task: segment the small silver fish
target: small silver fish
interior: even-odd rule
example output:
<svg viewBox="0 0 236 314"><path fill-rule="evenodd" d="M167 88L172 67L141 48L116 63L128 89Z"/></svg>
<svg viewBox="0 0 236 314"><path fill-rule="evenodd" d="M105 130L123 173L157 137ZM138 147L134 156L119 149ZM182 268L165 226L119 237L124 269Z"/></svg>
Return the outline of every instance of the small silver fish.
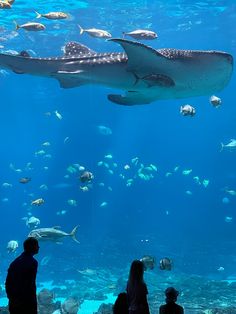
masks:
<svg viewBox="0 0 236 314"><path fill-rule="evenodd" d="M147 255L143 256L140 260L144 265L144 270L153 270L155 266L155 259L154 257L149 255Z"/></svg>
<svg viewBox="0 0 236 314"><path fill-rule="evenodd" d="M166 270L170 271L172 268L172 260L170 258L166 257L162 259L161 258L159 265L160 269L162 270Z"/></svg>
<svg viewBox="0 0 236 314"><path fill-rule="evenodd" d="M46 27L42 24L40 23L30 22L20 25L18 25L15 21L16 29L17 30L21 28L22 28L28 31L41 31L46 29Z"/></svg>
<svg viewBox="0 0 236 314"><path fill-rule="evenodd" d="M39 199L33 200L31 203L31 205L38 206L42 205L43 203L44 205L44 199L40 198Z"/></svg>
<svg viewBox="0 0 236 314"><path fill-rule="evenodd" d="M196 112L195 108L193 106L186 104L188 105L184 105L180 107L180 113L184 116L194 116Z"/></svg>
<svg viewBox="0 0 236 314"><path fill-rule="evenodd" d="M222 100L218 97L214 95L213 94L210 98L210 102L214 107L218 107L222 104Z"/></svg>
<svg viewBox="0 0 236 314"><path fill-rule="evenodd" d="M42 17L53 20L65 19L69 17L68 16L66 13L62 12L50 12L45 14L41 14L35 11L36 15L36 18L40 18Z"/></svg>
<svg viewBox="0 0 236 314"><path fill-rule="evenodd" d="M81 35L85 32L89 34L91 36L97 38L110 38L113 36L110 33L104 30L94 28L88 29L83 29L79 24L78 26L80 30L80 35Z"/></svg>
<svg viewBox="0 0 236 314"><path fill-rule="evenodd" d="M221 150L219 151L221 151L225 148L227 148L231 150L236 148L236 139L230 139L229 143L227 144L225 144L221 143Z"/></svg>
<svg viewBox="0 0 236 314"><path fill-rule="evenodd" d="M123 32L123 36L125 37L127 35L135 39L142 40L152 40L157 38L158 36L155 32L147 30L141 30L140 29L130 32Z"/></svg>
<svg viewBox="0 0 236 314"><path fill-rule="evenodd" d="M12 240L8 242L7 247L8 253L13 253L17 250L18 246L19 246L17 241L13 240Z"/></svg>

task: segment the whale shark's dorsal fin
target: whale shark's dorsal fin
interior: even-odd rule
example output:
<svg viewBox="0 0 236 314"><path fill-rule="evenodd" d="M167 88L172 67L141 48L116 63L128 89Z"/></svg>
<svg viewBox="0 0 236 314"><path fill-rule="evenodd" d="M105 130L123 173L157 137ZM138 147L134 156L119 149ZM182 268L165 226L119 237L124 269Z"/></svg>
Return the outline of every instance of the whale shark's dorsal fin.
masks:
<svg viewBox="0 0 236 314"><path fill-rule="evenodd" d="M96 52L84 45L80 43L76 42L68 42L64 47L64 56L67 57L78 56L87 55L91 55L96 54Z"/></svg>
<svg viewBox="0 0 236 314"><path fill-rule="evenodd" d="M171 63L168 57L167 57L156 50L139 42L136 42L123 39L116 38L108 40L118 43L122 46L126 53L128 57L128 68L130 71L134 71L139 74L147 75L151 73L160 73L160 70L164 69L166 71L167 67L172 64Z"/></svg>

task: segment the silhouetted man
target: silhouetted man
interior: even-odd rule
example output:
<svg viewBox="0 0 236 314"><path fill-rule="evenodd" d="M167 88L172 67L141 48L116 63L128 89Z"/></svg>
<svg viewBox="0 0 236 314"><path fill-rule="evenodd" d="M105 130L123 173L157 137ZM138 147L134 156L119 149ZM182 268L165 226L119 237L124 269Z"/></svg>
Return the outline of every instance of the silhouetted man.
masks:
<svg viewBox="0 0 236 314"><path fill-rule="evenodd" d="M5 284L7 296L9 300L9 310L11 314L37 314L37 308L36 285L36 277L38 265L38 262L34 259L33 255L37 254L39 250L39 247L37 239L30 237L24 241L24 252L11 263L7 275Z"/></svg>

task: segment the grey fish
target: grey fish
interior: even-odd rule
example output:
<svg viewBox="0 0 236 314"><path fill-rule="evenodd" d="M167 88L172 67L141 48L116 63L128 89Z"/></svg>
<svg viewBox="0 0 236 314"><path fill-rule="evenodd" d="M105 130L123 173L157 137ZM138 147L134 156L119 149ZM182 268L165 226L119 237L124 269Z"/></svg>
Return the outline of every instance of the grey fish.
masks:
<svg viewBox="0 0 236 314"><path fill-rule="evenodd" d="M184 116L191 116L191 117L195 115L196 113L196 111L194 107L188 104L181 106L180 109L180 113Z"/></svg>
<svg viewBox="0 0 236 314"><path fill-rule="evenodd" d="M109 100L118 104L124 105L147 104L160 99L172 99L183 98L213 94L223 89L228 83L231 77L233 68L233 58L229 53L218 51L182 50L165 48L157 50L138 42L135 42L123 39L111 39L111 41L120 44L126 53L97 53L85 46L75 42L67 44L65 48L65 55L61 57L45 58L26 57L19 55L0 54L0 67L7 68L18 74L29 74L39 76L54 78L60 82L60 86L64 88L70 88L77 87L87 84L98 84L113 88L120 89L126 91L125 95L117 95L111 94L107 96Z"/></svg>
<svg viewBox="0 0 236 314"><path fill-rule="evenodd" d="M21 28L22 28L28 31L41 31L46 29L45 25L44 25L40 23L30 22L20 25L18 25L15 21L16 29L17 30Z"/></svg>
<svg viewBox="0 0 236 314"><path fill-rule="evenodd" d="M236 139L230 139L229 143L225 144L221 143L221 150L219 151L221 151L225 148L227 148L231 150L236 148Z"/></svg>
<svg viewBox="0 0 236 314"><path fill-rule="evenodd" d="M76 234L78 227L77 225L71 232L72 233L67 233L61 230L60 231L60 227L42 228L32 230L29 234L28 237L33 237L40 241L53 241L59 243L61 243L62 239L69 236L76 242L79 243L79 242L76 238Z"/></svg>
<svg viewBox="0 0 236 314"><path fill-rule="evenodd" d="M35 11L36 15L36 18L40 18L42 17L53 20L65 19L69 17L68 16L66 13L62 12L50 12L45 14L41 14Z"/></svg>
<svg viewBox="0 0 236 314"><path fill-rule="evenodd" d="M134 31L128 32L123 32L123 36L125 36L127 35L135 39L140 40L152 40L157 38L158 36L155 32L147 30L141 30L139 29Z"/></svg>
<svg viewBox="0 0 236 314"><path fill-rule="evenodd" d="M110 38L113 36L108 32L104 30L94 28L88 29L83 29L79 24L78 26L80 30L80 34L81 36L84 32L89 34L91 36L95 38L106 38L104 39Z"/></svg>

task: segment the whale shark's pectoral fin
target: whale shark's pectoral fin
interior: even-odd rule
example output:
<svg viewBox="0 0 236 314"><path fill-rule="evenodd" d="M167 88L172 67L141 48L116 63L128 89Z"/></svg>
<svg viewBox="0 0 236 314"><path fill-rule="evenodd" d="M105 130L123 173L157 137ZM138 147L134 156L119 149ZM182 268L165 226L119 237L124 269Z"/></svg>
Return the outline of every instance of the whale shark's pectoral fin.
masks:
<svg viewBox="0 0 236 314"><path fill-rule="evenodd" d="M152 100L147 98L145 95L139 92L135 91L129 91L124 95L110 94L107 96L109 100L117 104L129 106L140 104L149 104Z"/></svg>
<svg viewBox="0 0 236 314"><path fill-rule="evenodd" d="M167 69L171 67L171 61L165 56L156 50L152 48L141 43L123 39L111 39L110 40L120 44L125 51L128 57L128 71L135 71L137 75L141 74L146 75L153 73L161 73L160 70L163 70L165 74Z"/></svg>

